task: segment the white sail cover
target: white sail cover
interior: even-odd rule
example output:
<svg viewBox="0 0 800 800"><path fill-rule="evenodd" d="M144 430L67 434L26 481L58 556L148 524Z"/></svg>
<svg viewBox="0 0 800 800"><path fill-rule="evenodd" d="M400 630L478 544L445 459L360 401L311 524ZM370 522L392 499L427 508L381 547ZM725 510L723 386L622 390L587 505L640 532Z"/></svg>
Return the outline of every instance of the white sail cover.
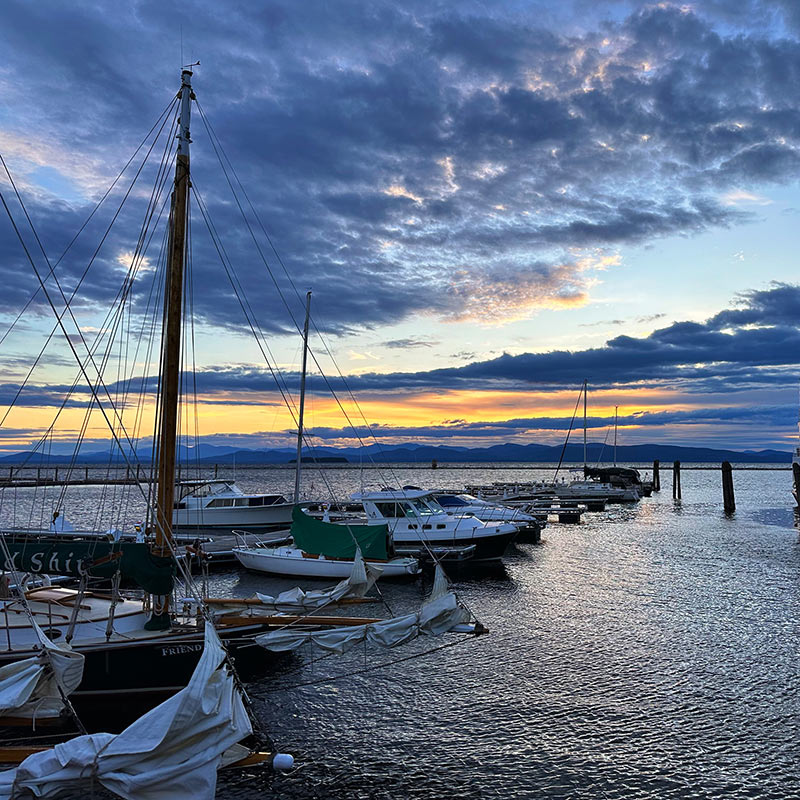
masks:
<svg viewBox="0 0 800 800"><path fill-rule="evenodd" d="M350 576L329 589L305 591L298 587L285 591L275 597L265 594L255 593L267 611L279 611L286 612L312 610L352 597L363 597L384 571L380 565L364 562L360 548L357 548Z"/></svg>
<svg viewBox="0 0 800 800"><path fill-rule="evenodd" d="M205 633L205 648L188 686L140 718L119 734L100 733L80 736L46 751L30 755L16 769L0 772L0 800L26 795L24 789L38 798L52 798L70 786L88 786L92 779L126 800L173 800L177 798L214 800L218 768L226 751L252 732L251 725L239 692L224 664L224 652L213 626L207 625Z"/></svg>
<svg viewBox="0 0 800 800"><path fill-rule="evenodd" d="M84 656L74 650L66 643L58 644L48 639L34 620L33 625L42 647L39 655L0 667L0 715L37 718L55 717L60 714L64 706L59 687L59 682L65 695L70 695L80 684L83 674Z"/></svg>
<svg viewBox="0 0 800 800"><path fill-rule="evenodd" d="M447 578L438 564L432 594L418 612L370 624L342 627L318 631L303 631L289 628L259 635L255 640L260 646L272 651L294 650L309 642L327 651L342 654L363 641L389 648L403 644L421 635L440 635L470 620L470 614L458 600L454 592L449 591ZM313 617L308 620L313 623Z"/></svg>

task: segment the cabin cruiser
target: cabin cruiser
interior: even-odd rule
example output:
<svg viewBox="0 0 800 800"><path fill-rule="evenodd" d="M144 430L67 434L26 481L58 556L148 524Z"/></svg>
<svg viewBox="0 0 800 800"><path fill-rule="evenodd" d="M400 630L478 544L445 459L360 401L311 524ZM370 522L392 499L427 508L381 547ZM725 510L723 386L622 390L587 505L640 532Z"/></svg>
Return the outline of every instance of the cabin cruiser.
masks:
<svg viewBox="0 0 800 800"><path fill-rule="evenodd" d="M653 486L652 481L643 479L637 469L626 467L615 466L606 467L595 467L585 466L583 470L585 477L602 484L608 484L615 487L630 488L635 488L639 495L647 497L652 496Z"/></svg>
<svg viewBox="0 0 800 800"><path fill-rule="evenodd" d="M435 491L433 497L450 516L474 516L485 522L508 522L516 525L521 529L540 529L544 523L535 516L525 512L519 508L495 504L464 493Z"/></svg>
<svg viewBox="0 0 800 800"><path fill-rule="evenodd" d="M246 494L232 481L221 479L182 481L177 487L178 497L174 505L173 518L173 527L179 530L193 529L202 530L216 529L254 531L264 531L280 527L287 527L291 524L293 503L280 494Z"/></svg>
<svg viewBox="0 0 800 800"><path fill-rule="evenodd" d="M398 490L386 488L379 491L366 491L353 494L350 498L362 505L369 525L388 524L394 544L399 547L408 546L476 546L473 561L500 560L509 544L518 534L518 525L506 522L485 522L474 516L450 516L434 498L432 492L419 489Z"/></svg>

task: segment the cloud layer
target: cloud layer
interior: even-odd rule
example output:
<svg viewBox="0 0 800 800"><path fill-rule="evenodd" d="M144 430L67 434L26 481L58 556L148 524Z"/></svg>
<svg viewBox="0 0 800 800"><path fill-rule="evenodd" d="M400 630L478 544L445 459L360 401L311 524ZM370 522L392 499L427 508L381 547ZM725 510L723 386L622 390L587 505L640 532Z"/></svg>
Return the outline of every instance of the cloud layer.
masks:
<svg viewBox="0 0 800 800"><path fill-rule="evenodd" d="M790 3L773 9L773 26L742 32L731 4L702 2L695 11L674 5L610 4L610 21L587 12L581 29L560 27L556 18L480 4L274 2L263 8L195 2L188 37L204 62L194 79L199 97L294 279L314 287L319 316L332 331L376 326L420 315L498 325L541 309L585 304L600 271L614 269L618 246L738 224L744 214L721 198L725 195L798 174L800 43L788 35L798 15ZM169 8L144 1L110 13L101 4L9 1L0 38L11 65L0 77L12 113L0 119L3 148L21 179L48 252L59 254L101 191L176 89L177 77L154 48L174 26ZM290 330L288 317L232 201L198 117L193 126L196 180L264 329ZM217 326L242 327L242 318L200 223L194 244L195 284L217 289L196 294L195 312ZM108 303L120 281L115 258L135 242L138 216L133 210L123 218L128 230L111 238L92 272L85 303ZM29 268L8 230L3 227L0 278L11 289L0 298L0 311L15 312L30 294ZM82 238L62 267L66 283L83 269L92 251ZM296 314L300 307L261 233L260 241ZM48 125L42 128L39 98L48 96ZM132 54L124 69L119 53Z"/></svg>

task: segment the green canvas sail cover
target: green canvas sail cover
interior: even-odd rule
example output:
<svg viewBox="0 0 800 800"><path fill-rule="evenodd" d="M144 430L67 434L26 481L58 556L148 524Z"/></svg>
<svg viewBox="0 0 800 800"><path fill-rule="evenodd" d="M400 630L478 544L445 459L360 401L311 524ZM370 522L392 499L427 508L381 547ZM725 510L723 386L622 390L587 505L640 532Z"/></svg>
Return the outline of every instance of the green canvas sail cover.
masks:
<svg viewBox="0 0 800 800"><path fill-rule="evenodd" d="M79 576L86 572L92 577L111 578L118 570L124 579L131 580L150 594L167 595L172 591L176 567L173 558L154 556L146 543L65 540L54 537L16 537L12 535L4 535L11 561L9 564L4 551L0 548L0 569L8 571L13 568L20 572Z"/></svg>
<svg viewBox="0 0 800 800"><path fill-rule="evenodd" d="M389 559L389 540L388 525L348 525L325 522L308 516L298 506L294 506L292 513L291 533L297 547L307 553L334 558L354 559L356 547L360 547L364 558L385 560Z"/></svg>

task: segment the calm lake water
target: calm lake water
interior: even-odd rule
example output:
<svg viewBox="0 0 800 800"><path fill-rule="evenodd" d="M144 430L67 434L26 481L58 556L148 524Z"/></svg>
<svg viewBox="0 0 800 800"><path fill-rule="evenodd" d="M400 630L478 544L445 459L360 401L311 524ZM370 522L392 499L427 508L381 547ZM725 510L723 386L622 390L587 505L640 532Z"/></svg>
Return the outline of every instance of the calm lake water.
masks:
<svg viewBox="0 0 800 800"><path fill-rule="evenodd" d="M662 492L637 504L587 516L581 526L550 524L539 545L517 545L500 570L456 576L455 590L492 633L478 638L425 639L391 651L369 648L331 659L306 650L281 661L275 673L250 686L257 716L281 750L294 754L299 768L286 776L254 771L221 776L218 797L239 800L266 798L529 798L800 798L800 550L788 471L735 471L737 513L728 519L722 514L720 472L684 470L682 503L672 501L670 475L662 472ZM551 475L553 469L405 469L396 466L373 470L329 469L312 480L319 496L327 483L341 496L364 485L450 486ZM213 576L215 592L240 595L286 589L293 583L232 571ZM394 614L418 607L430 584L386 584L381 589ZM288 490L293 480L288 470L244 470L236 477L245 489ZM357 613L383 615L381 606L363 606Z"/></svg>
<svg viewBox="0 0 800 800"><path fill-rule="evenodd" d="M458 578L455 588L492 633L448 648L331 683L325 677L359 671L441 645L432 639L395 651L372 650L311 663L320 653L304 653L278 674L253 687L258 715L281 748L294 754L300 767L292 775L270 778L256 773L221 780L219 796L225 798L518 798L784 798L800 796L800 547L791 500L789 472L736 471L737 512L730 520L722 514L719 472L684 471L682 503L673 503L669 475L662 475L663 492L634 505L588 516L581 526L549 525L540 545L518 545L499 573ZM478 480L515 480L531 470L393 470L370 483L460 486ZM422 587L394 585L382 589L395 612L420 603ZM219 578L235 594L251 592L262 580L246 574ZM327 470L326 477L341 490L359 488L357 470Z"/></svg>

